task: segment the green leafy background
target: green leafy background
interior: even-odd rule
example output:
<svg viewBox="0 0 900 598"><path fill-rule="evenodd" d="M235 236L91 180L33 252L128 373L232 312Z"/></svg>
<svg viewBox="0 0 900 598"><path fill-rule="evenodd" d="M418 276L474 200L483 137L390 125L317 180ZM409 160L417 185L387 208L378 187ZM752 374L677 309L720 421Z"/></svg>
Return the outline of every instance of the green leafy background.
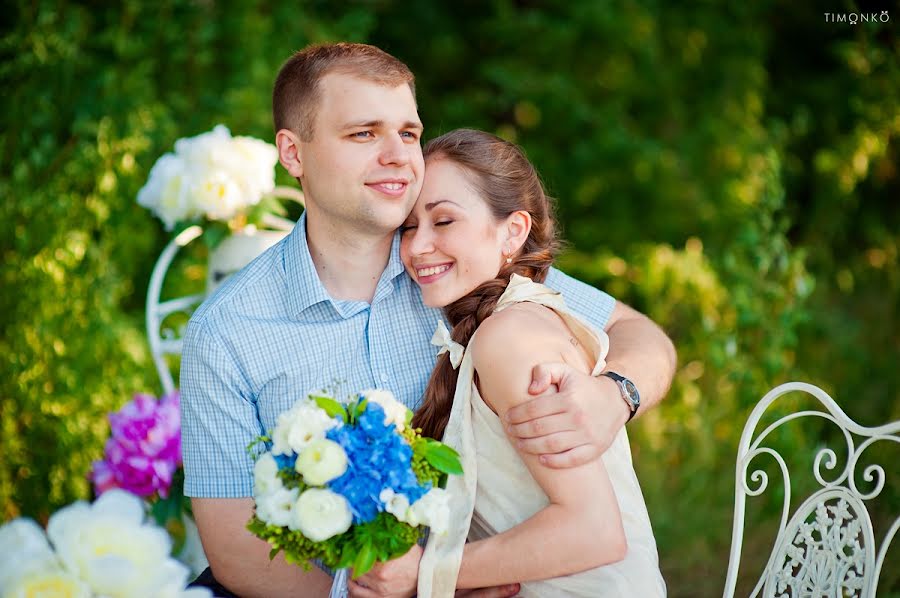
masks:
<svg viewBox="0 0 900 598"><path fill-rule="evenodd" d="M828 23L823 11L841 14L872 9L849 1L823 7L810 2L678 3L627 0L550 2L248 1L118 2L12 2L0 24L0 328L0 427L0 512L4 520L22 513L44 519L55 508L91 493L85 475L109 431L105 413L122 405L135 391L159 391L142 326L149 273L168 235L134 200L153 162L177 140L224 123L235 133L271 139L270 92L276 70L291 52L311 42L346 40L372 42L406 61L417 75L420 109L429 137L462 125L490 130L523 145L559 203L559 215L570 249L561 260L563 268L652 316L677 344L680 363L673 388L664 404L629 427L636 463L658 540L662 566L673 596L714 596L721 593L731 533L735 450L746 416L766 389L796 378L821 385L864 426L900 419L898 352L900 201L900 75L896 4L887 23ZM773 478L772 500L751 504L742 593L748 593L770 546L780 495ZM805 424L779 434L779 448L808 473L814 451L837 437L825 424ZM170 295L203 284L201 249L178 264ZM876 529L900 509L897 468L873 510ZM896 547L884 567L882 592L898 592L900 573ZM871 459L897 463L897 448L872 447ZM794 494L813 486L799 479ZM279 169L279 183L294 183Z"/></svg>

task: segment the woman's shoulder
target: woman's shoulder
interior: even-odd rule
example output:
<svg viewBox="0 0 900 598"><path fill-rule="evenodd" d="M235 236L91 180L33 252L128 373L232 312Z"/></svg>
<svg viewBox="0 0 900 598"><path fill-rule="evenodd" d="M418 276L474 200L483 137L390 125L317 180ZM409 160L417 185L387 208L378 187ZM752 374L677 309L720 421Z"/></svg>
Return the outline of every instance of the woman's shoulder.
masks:
<svg viewBox="0 0 900 598"><path fill-rule="evenodd" d="M493 314L480 324L470 344L473 360L477 368L479 364L495 365L498 359L517 362L530 369L532 364L558 358L565 347L567 336L565 326L552 309L536 303L528 302L521 302Z"/></svg>

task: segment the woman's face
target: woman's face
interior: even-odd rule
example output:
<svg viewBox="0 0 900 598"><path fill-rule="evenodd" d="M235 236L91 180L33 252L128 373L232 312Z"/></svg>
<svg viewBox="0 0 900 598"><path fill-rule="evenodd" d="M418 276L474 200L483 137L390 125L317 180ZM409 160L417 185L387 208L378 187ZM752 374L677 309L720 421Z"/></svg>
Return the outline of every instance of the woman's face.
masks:
<svg viewBox="0 0 900 598"><path fill-rule="evenodd" d="M444 307L467 294L483 283L496 277L504 260L504 246L506 239L506 224L495 219L484 199L474 190L460 167L445 158L428 162L422 190L412 211L402 227L401 256L408 273L420 285L424 303L431 307Z"/></svg>

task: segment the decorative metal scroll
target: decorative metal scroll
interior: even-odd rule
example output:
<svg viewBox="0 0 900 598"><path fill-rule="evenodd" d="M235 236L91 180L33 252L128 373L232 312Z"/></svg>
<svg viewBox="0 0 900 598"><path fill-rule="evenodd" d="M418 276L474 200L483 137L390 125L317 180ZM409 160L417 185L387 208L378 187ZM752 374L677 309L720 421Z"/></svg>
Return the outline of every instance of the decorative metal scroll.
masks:
<svg viewBox="0 0 900 598"><path fill-rule="evenodd" d="M829 395L819 388L805 383L793 382L778 386L767 394L753 410L744 429L737 454L734 521L731 551L724 598L734 597L742 547L746 499L761 495L768 487L768 474L760 469L751 469L751 462L760 455L767 455L777 463L783 479L784 493L781 517L775 544L766 566L750 596L767 598L830 597L870 598L875 596L881 571L892 541L900 526L900 516L895 518L883 538L877 554L874 529L865 503L880 495L887 481L885 470L881 465L874 464L864 467L861 472L864 488L857 486L858 464L863 453L873 444L880 441L900 443L900 421L876 427L862 427L846 415ZM847 463L840 469L837 454L832 448L822 448L813 459L812 472L820 488L805 500L790 517L791 487L788 465L777 451L763 444L777 428L790 421L807 417L821 418L834 424L841 432L847 448ZM781 396L798 390L815 397L825 409L795 412L779 419L757 434L757 427L766 410ZM833 474L823 473L823 468Z"/></svg>
<svg viewBox="0 0 900 598"><path fill-rule="evenodd" d="M189 316L193 311L206 297L205 292L160 302L160 297L165 276L177 253L184 247L202 235L203 229L199 225L187 228L168 243L155 264L149 284L146 305L146 329L153 359L159 376L164 394L169 394L175 390L174 380L166 359L166 355L181 355L183 329L176 330L165 324L166 318L175 313L182 313ZM304 197L301 191L288 187L276 187L269 195L273 197L291 200L304 206ZM271 228L290 231L295 222L272 215L265 215L262 223Z"/></svg>

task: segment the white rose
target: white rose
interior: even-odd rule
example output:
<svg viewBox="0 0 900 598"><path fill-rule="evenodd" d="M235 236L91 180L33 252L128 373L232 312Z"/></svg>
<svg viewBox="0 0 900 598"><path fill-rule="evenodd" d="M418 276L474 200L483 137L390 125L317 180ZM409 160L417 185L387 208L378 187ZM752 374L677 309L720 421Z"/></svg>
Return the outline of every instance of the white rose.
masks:
<svg viewBox="0 0 900 598"><path fill-rule="evenodd" d="M400 522L408 522L408 515L410 504L407 495L395 493L392 489L387 488L381 491L379 498L385 506L385 511L394 515Z"/></svg>
<svg viewBox="0 0 900 598"><path fill-rule="evenodd" d="M316 542L323 541L347 531L352 523L352 514L347 500L342 496L329 490L313 488L307 490L301 494L294 509L294 516L290 528L299 531L306 537Z"/></svg>
<svg viewBox="0 0 900 598"><path fill-rule="evenodd" d="M385 413L385 425L395 424L397 431L402 432L405 428L408 410L406 406L399 402L390 391L374 389L370 389L360 393L365 399L381 406Z"/></svg>
<svg viewBox="0 0 900 598"><path fill-rule="evenodd" d="M256 497L256 514L259 519L267 523L283 527L287 526L291 523L294 507L299 495L299 489L295 488L289 489L283 487L268 494Z"/></svg>
<svg viewBox="0 0 900 598"><path fill-rule="evenodd" d="M92 505L79 501L60 510L51 517L48 526L48 535L66 569L87 584L93 593L113 598L156 596L178 575L186 579L187 571L185 566L170 558L171 540L165 531L153 525L145 524L143 505L138 498L122 490L113 489L106 492Z"/></svg>
<svg viewBox="0 0 900 598"><path fill-rule="evenodd" d="M333 441L323 438L312 442L300 452L295 463L295 470L303 476L305 482L310 485L319 486L339 477L346 471L348 463L347 455L341 445Z"/></svg>
<svg viewBox="0 0 900 598"><path fill-rule="evenodd" d="M449 526L450 509L449 504L449 495L442 488L432 488L431 490L410 506L407 516L409 523L414 526L423 525L430 527L432 532L436 534L442 534L446 532Z"/></svg>
<svg viewBox="0 0 900 598"><path fill-rule="evenodd" d="M268 452L259 457L254 466L254 496L257 496L270 493L283 487L282 481L278 476L278 466L274 458L271 453Z"/></svg>
<svg viewBox="0 0 900 598"><path fill-rule="evenodd" d="M58 570L27 575L18 580L13 586L1 586L7 590L2 594L3 598L30 598L40 596L57 596L69 598L92 598L92 593L89 587L72 574Z"/></svg>
<svg viewBox="0 0 900 598"><path fill-rule="evenodd" d="M47 574L61 571L61 564L51 549L44 532L37 523L30 519L18 518L10 521L0 527L0 555L4 555L0 562L0 589L12 587L20 580L31 575L42 574Z"/></svg>
<svg viewBox="0 0 900 598"><path fill-rule="evenodd" d="M279 415L273 435L273 453L289 455L293 452L298 454L312 441L323 438L328 430L338 425L337 420L328 416L326 412L307 399L302 399L287 411Z"/></svg>

